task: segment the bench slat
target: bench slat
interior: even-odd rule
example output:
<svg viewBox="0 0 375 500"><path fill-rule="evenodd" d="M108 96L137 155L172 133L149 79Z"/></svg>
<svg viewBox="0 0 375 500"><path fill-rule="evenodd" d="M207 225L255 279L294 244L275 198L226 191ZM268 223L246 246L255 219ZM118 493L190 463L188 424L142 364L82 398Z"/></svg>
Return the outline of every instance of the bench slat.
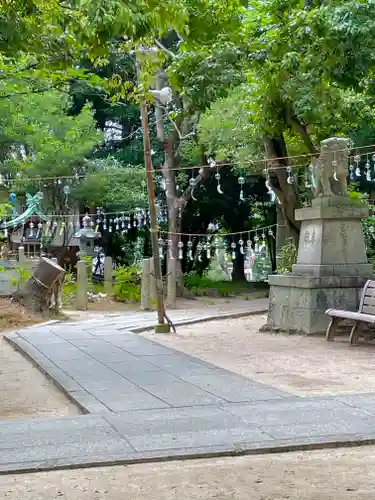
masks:
<svg viewBox="0 0 375 500"><path fill-rule="evenodd" d="M364 297L364 304L372 304L374 303L375 305L375 294L374 296L370 296L366 295Z"/></svg>
<svg viewBox="0 0 375 500"><path fill-rule="evenodd" d="M375 315L375 305L369 306L371 305L364 305L361 310L360 313L366 314Z"/></svg>
<svg viewBox="0 0 375 500"><path fill-rule="evenodd" d="M349 319L355 321L362 321L371 324L375 324L375 315L361 313L357 312L340 310L333 309L329 309L325 311L328 316L335 317L345 319Z"/></svg>

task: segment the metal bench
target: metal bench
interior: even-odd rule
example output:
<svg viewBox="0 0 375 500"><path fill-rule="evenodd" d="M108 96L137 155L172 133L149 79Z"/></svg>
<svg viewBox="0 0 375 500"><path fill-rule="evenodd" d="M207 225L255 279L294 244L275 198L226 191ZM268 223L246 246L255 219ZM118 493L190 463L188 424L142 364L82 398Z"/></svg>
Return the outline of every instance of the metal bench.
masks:
<svg viewBox="0 0 375 500"><path fill-rule="evenodd" d="M365 324L370 324L375 325L375 281L368 280L363 289L358 312L347 311L334 309L330 309L326 310L326 314L332 318L327 329L326 336L326 341L333 341L340 321L345 320L350 320L355 321L350 333L349 344L352 346L358 344L358 339L362 331Z"/></svg>

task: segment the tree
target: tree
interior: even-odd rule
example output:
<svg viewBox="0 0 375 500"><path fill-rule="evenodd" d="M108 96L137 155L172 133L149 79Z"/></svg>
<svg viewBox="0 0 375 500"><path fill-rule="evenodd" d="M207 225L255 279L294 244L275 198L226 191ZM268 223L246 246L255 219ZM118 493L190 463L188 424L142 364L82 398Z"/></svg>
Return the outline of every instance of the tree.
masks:
<svg viewBox="0 0 375 500"><path fill-rule="evenodd" d="M133 5L123 0L69 0L62 2L41 2L37 0L16 0L2 3L0 26L2 34L0 45L0 57L1 81L0 98L5 98L10 95L20 95L30 92L43 92L47 89L59 88L73 78L89 78L92 84L100 83L100 79L86 73L85 68L81 68L78 63L84 57L89 58L97 67L106 62L109 53L115 45L117 51L128 52L140 44L146 44L173 28L184 32L186 17L186 8L181 0L167 0L162 4L158 4L151 0L147 0L137 5ZM129 89L128 82L117 79L111 82L104 82L111 86L116 82L119 94L126 94Z"/></svg>
<svg viewBox="0 0 375 500"><path fill-rule="evenodd" d="M104 207L107 212L118 212L119 216L123 211L127 213L134 211L138 208L145 209L147 206L147 193L144 168L128 167L124 167L114 158L110 156L104 159L94 159L89 162L89 168L84 179L74 187L72 194L73 198L80 201L81 205L88 207Z"/></svg>
<svg viewBox="0 0 375 500"><path fill-rule="evenodd" d="M223 32L224 39L236 46L238 55L235 67L240 63L242 73L246 78L246 84L240 92L241 108L249 123L245 127L251 134L246 148L257 140L263 151L262 155L249 155L248 160L268 159L264 165L268 168L271 183L281 203L281 214L294 238L298 238L299 226L293 215L300 202L296 186L287 182L287 168L291 166L288 156L294 153L312 155L316 153L320 140L330 135L355 134L355 130L374 122L374 95L372 90L371 77L374 67L374 40L372 33L375 26L374 5L368 2L354 2L348 1L324 3L277 0L253 2L248 9L239 8L241 23L240 33ZM209 63L216 49L208 44L202 44L194 49L194 56Z"/></svg>
<svg viewBox="0 0 375 500"><path fill-rule="evenodd" d="M1 134L0 139L1 169L3 174L9 172L15 176L17 181L16 188L21 192L25 190L43 191L46 209L57 214L65 214L69 212L69 196L70 192L64 191L64 186L68 186L71 192L74 183L84 176L87 169L87 158L98 143L102 138L102 134L97 131L93 120L92 111L86 106L78 116L69 116L67 112L69 108L69 99L67 95L57 91L50 91L46 93L13 97L0 101L0 122Z"/></svg>

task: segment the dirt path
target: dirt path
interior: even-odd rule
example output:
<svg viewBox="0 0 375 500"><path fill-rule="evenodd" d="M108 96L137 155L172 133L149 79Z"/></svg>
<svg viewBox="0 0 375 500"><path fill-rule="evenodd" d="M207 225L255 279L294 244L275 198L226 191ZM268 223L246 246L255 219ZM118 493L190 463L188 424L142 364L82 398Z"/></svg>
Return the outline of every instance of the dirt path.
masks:
<svg viewBox="0 0 375 500"><path fill-rule="evenodd" d="M157 335L147 331L144 335L166 345L193 355L250 378L301 396L323 395L358 392L375 392L375 344L363 344L355 348L349 348L347 340L342 338L329 343L320 337L291 336L278 334L259 333L259 329L266 321L265 315L256 315L243 318L208 322L177 328L177 334Z"/></svg>
<svg viewBox="0 0 375 500"><path fill-rule="evenodd" d="M10 419L22 417L57 416L72 415L76 415L80 413L77 407L68 401L66 397L28 360L19 353L14 350L4 339L0 337L0 419Z"/></svg>
<svg viewBox="0 0 375 500"><path fill-rule="evenodd" d="M9 500L123 500L127 498L134 500L227 500L231 499L245 500L369 500L374 497L375 473L375 447L370 447L248 457L242 457L128 466L53 472L0 477L0 497Z"/></svg>

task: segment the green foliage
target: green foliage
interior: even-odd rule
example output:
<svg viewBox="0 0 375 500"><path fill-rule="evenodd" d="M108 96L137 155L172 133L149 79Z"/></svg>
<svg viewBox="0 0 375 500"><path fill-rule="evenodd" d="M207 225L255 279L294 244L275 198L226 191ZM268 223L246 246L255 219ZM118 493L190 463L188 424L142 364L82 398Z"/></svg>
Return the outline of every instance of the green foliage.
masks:
<svg viewBox="0 0 375 500"><path fill-rule="evenodd" d="M92 112L87 106L78 116L69 116L67 113L70 102L65 95L57 91L51 91L43 94L35 94L0 100L0 127L2 131L0 138L0 157L2 161L1 172L17 172L18 181L15 187L19 192L27 191L34 192L40 189L44 194L44 203L48 209L60 213L66 212L66 196L63 191L64 183L57 185L54 177L74 177L75 173L84 174L87 168L86 156L90 154L93 148L103 136L95 128ZM29 183L28 178L34 180Z"/></svg>
<svg viewBox="0 0 375 500"><path fill-rule="evenodd" d="M195 296L205 296L228 297L233 296L251 291L253 287L250 283L239 282L224 280L218 281L211 279L205 273L201 276L194 272L192 272L184 276L184 284L187 290Z"/></svg>
<svg viewBox="0 0 375 500"><path fill-rule="evenodd" d="M281 247L278 253L277 258L277 266L278 266L277 270L278 274L289 274L292 270L292 265L296 263L297 257L297 252L298 250L292 238L288 238L286 244Z"/></svg>
<svg viewBox="0 0 375 500"><path fill-rule="evenodd" d="M234 164L241 165L245 162L248 164L251 159L258 159L263 156L263 152L259 135L259 131L252 120L252 117L246 108L246 103L248 99L249 91L246 86L242 86L230 91L228 97L215 101L202 117L198 127L200 143L203 145L204 149L207 154L215 154L218 159L224 159L231 158ZM254 171L254 167L250 168L247 165L246 170ZM259 171L262 168L260 164L255 164Z"/></svg>
<svg viewBox="0 0 375 500"><path fill-rule="evenodd" d="M113 297L116 301L123 302L139 302L141 298L141 275L139 267L135 266L130 267L122 266L117 268L114 272L115 281L113 287Z"/></svg>
<svg viewBox="0 0 375 500"><path fill-rule="evenodd" d="M61 290L62 301L64 306L70 306L73 302L76 296L77 289L77 285L75 277L73 273L70 272L65 274L64 282L63 282Z"/></svg>
<svg viewBox="0 0 375 500"><path fill-rule="evenodd" d="M13 93L21 93L26 82L36 87L35 91L40 91L41 84L48 88L61 85L73 78L84 78L97 82L93 75L86 75L84 69L77 63L84 54L99 67L107 61L108 54L112 46L116 46L117 51L126 52L142 43L147 45L173 28L185 33L187 12L184 2L177 0L166 0L161 5L152 0L146 0L138 3L113 0L78 0L74 2L48 2L15 0L3 2L0 17L0 27L2 35L0 42L0 70L10 81L6 90L0 88L0 94L7 95L10 89ZM115 82L122 94L129 90L127 83L118 78L111 78L106 85Z"/></svg>
<svg viewBox="0 0 375 500"><path fill-rule="evenodd" d="M375 270L375 216L371 216L361 221L362 225L366 248L367 256L369 260L373 265Z"/></svg>
<svg viewBox="0 0 375 500"><path fill-rule="evenodd" d="M15 278L9 278L9 283L13 286L17 288L17 290L21 290L29 278L31 277L32 273L28 268L21 266L15 266L12 270L12 271L17 274Z"/></svg>
<svg viewBox="0 0 375 500"><path fill-rule="evenodd" d="M87 206L103 206L109 211L123 210L130 211L136 208L145 208L147 205L147 194L145 178L145 172L143 167L123 167L114 157L108 157L104 159L97 159L90 161L90 166L85 178L72 190L72 196Z"/></svg>

